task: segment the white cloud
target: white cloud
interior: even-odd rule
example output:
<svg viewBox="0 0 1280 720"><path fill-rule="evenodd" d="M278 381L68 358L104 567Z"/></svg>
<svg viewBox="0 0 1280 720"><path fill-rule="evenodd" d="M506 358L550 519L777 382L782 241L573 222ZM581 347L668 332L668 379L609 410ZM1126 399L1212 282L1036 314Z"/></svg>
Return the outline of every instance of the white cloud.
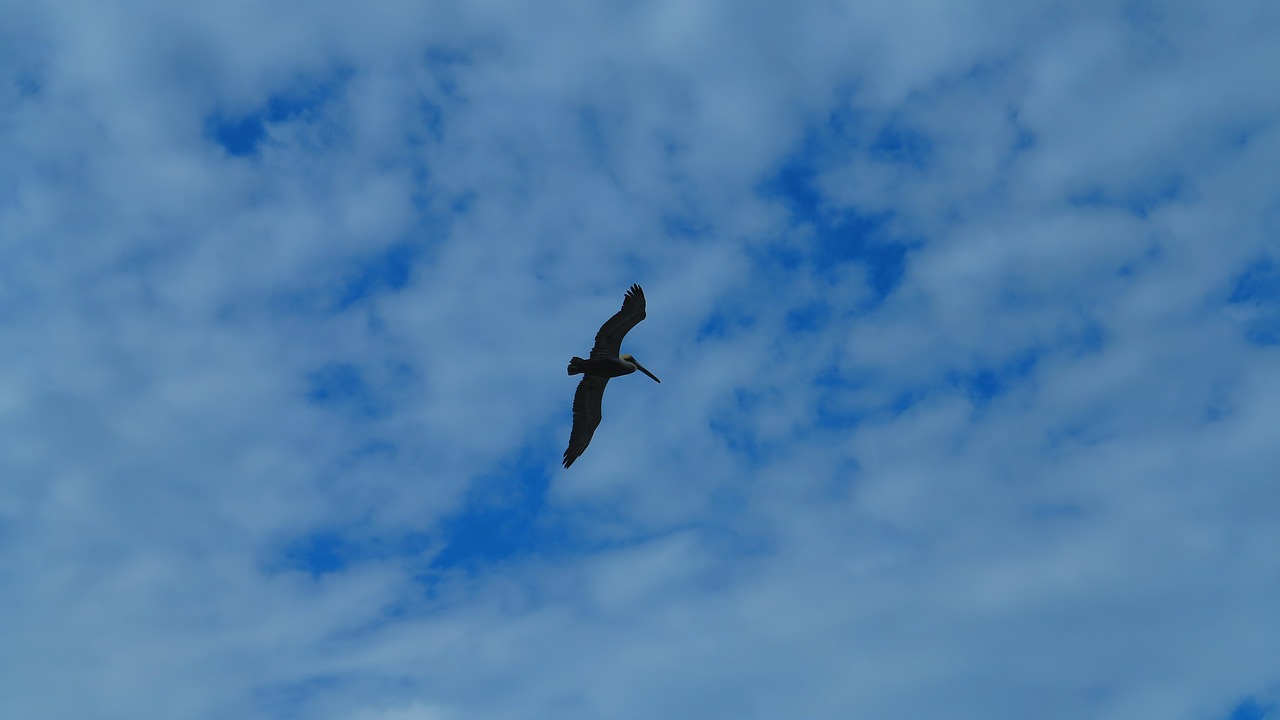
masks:
<svg viewBox="0 0 1280 720"><path fill-rule="evenodd" d="M0 40L0 556L0 715L25 717L610 718L693 717L1230 717L1234 708L1275 703L1278 626L1275 345L1254 328L1276 313L1274 288L1236 299L1241 276L1275 261L1277 118L1275 12L1266 5L899 3L517 5L513 3L183 7L63 2L20 10ZM645 285L650 315L626 343L664 382L624 377L610 384L601 431L570 472L558 469L573 382L562 374L633 281Z"/></svg>

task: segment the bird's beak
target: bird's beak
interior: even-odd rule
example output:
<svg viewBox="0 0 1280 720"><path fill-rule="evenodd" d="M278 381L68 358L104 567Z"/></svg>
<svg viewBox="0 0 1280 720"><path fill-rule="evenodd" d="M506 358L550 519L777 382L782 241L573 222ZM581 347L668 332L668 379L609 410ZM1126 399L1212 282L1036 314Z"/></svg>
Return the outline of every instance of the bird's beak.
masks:
<svg viewBox="0 0 1280 720"><path fill-rule="evenodd" d="M636 368L648 376L656 382L661 383L661 381L649 371L633 359L632 361Z"/></svg>

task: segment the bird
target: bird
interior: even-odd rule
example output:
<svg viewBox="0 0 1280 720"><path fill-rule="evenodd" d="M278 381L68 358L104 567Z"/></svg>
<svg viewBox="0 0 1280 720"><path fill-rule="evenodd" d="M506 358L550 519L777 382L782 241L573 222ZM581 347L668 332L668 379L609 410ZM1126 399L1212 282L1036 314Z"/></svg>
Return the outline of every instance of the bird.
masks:
<svg viewBox="0 0 1280 720"><path fill-rule="evenodd" d="M563 457L563 464L566 469L585 451L602 417L602 399L604 390L610 378L631 374L638 370L657 382L662 382L628 353L619 355L621 343L625 335L646 317L646 301L642 288L634 283L626 294L620 310L602 325L595 338L595 342L587 360L574 355L568 363L569 376L580 374L584 376L578 385L573 402L573 422L569 443Z"/></svg>

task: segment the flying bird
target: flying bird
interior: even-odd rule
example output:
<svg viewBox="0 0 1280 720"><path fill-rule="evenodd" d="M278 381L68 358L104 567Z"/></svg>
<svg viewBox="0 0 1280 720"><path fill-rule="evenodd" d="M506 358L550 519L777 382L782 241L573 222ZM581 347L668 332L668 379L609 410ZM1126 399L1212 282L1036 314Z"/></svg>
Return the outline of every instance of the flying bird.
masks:
<svg viewBox="0 0 1280 720"><path fill-rule="evenodd" d="M597 334L588 360L574 356L568 364L568 375L584 374L576 390L573 406L573 424L568 447L564 453L563 464L566 469L584 452L601 420L603 392L610 378L631 374L638 370L657 382L661 381L645 368L630 354L619 355L622 340L629 331L646 317L646 301L641 287L634 283L626 294L620 311L603 324Z"/></svg>

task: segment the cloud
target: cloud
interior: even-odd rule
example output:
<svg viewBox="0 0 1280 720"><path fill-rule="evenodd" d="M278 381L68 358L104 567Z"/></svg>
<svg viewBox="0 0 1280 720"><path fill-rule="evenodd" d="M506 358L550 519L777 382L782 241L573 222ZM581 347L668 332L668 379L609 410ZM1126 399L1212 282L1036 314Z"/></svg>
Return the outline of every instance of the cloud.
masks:
<svg viewBox="0 0 1280 720"><path fill-rule="evenodd" d="M1277 62L1266 3L995 6L990 3L682 3L523 6L514 3L176 7L62 3L16 10L0 48L0 570L0 714L25 717L610 718L695 717L1266 717L1276 704L1277 496L1275 165L1280 97L1265 70ZM650 315L625 342L664 383L611 381L600 431L572 471L559 468L573 384L562 372L635 281L645 286Z"/></svg>

